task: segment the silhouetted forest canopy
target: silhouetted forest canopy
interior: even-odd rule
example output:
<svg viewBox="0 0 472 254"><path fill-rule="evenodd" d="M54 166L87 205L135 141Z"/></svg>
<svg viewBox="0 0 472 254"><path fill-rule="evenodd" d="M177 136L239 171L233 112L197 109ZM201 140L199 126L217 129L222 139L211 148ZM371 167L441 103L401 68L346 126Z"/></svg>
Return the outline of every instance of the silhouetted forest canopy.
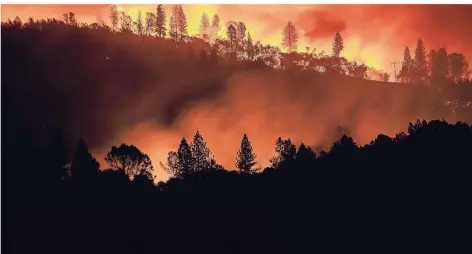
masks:
<svg viewBox="0 0 472 254"><path fill-rule="evenodd" d="M472 82L466 58L461 53L449 53L443 48L427 51L420 38L413 53L406 47L402 67L395 82L389 82L388 74L378 73L379 80L368 80L368 67L340 57L344 43L340 33L333 34L333 51L331 55L308 49L304 52L297 51L298 34L293 22L287 22L281 38L283 49L253 41L244 24L236 21L220 24L219 17L202 15L200 36L188 36L185 14L180 5L173 6L169 14L158 4L155 13L139 14L137 21L111 7L109 25L80 23L73 13L64 14L64 20L52 19L2 22L2 176L9 176L12 193L1 195L11 199L3 212L4 219L4 248L11 247L12 253L281 253L365 251L381 253L410 251L469 252L471 179L472 130L471 121ZM359 108L376 108L385 114L402 115L408 130L393 137L380 134L368 144L360 145L342 128L335 130L334 141L329 147L315 147L310 143L293 142L288 136L274 139L274 154L268 167L261 167L249 133L240 133L234 167L220 165L199 130L190 141L183 137L175 151L169 151L167 161L152 161L147 152L132 144L121 143L109 148L102 166L89 149L100 146L123 127L149 117L168 129L178 125L182 112L196 103L214 98L227 91L225 84L233 75L269 76L265 85L269 98L276 79L290 84L284 96L295 99L306 95L314 109L350 100L354 106L346 108L347 116L354 119ZM162 168L172 177L167 181L155 182L155 168ZM387 111L385 104L399 99L405 102ZM219 30L225 30L226 38L217 37ZM410 118L421 120L407 124ZM333 109L326 107L322 110L328 113ZM260 85L252 82L248 87Z"/></svg>

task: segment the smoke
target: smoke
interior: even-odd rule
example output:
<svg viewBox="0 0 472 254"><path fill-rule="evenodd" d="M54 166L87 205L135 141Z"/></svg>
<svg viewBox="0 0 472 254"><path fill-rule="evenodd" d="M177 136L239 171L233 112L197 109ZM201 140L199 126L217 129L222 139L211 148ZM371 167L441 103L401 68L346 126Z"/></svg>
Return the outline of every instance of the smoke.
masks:
<svg viewBox="0 0 472 254"><path fill-rule="evenodd" d="M333 142L342 134L350 134L358 144L367 144L380 133L391 135L406 130L408 122L421 118L443 118L431 112L430 105L439 98L435 95L423 95L418 88L401 86L396 84L378 84L341 78L335 79L310 76L293 76L287 73L258 70L254 71L235 71L231 74L217 75L179 67L182 63L170 58L156 58L138 65L133 58L113 58L107 60L101 55L93 59L91 54L78 59L83 75L78 79L85 83L101 82L94 97L82 96L92 101L87 109L75 109L68 120L71 132L83 136L104 168L103 158L110 147L124 142L136 145L150 156L156 169L157 180L165 180L168 176L158 168L158 161L165 162L168 150L176 150L182 137L191 140L196 131L200 131L219 163L230 169L234 168L235 158L243 133L247 133L263 167L268 166L268 160L274 153L274 143L277 137L289 138L297 144L301 142L317 148L329 149ZM471 6L358 5L354 6L244 6L238 6L237 12L229 6L217 6L214 12L220 15L222 24L229 20L239 20L245 22L254 39L264 43L279 44L283 25L291 19L302 32L300 45L306 44L330 52L332 36L336 31L341 31L345 43L344 57L388 70L392 60L401 58L405 44L413 48L417 39L422 37L428 48L446 46L450 52L458 51L470 58L472 38L468 30L471 26ZM25 16L50 17L47 13L57 12L59 19L66 10L76 11L78 19L103 13L100 17L105 21L108 7L82 7L83 11L68 6L56 7L25 7L19 12L14 7L2 6L2 17L6 13L17 13ZM153 48L140 39L139 46L127 45L123 51ZM103 69L109 64L105 61L122 62L127 68ZM148 81L135 73L152 72L154 76ZM169 49L168 54L180 59L188 56ZM135 52L144 58L154 54L150 52ZM79 97L82 90L76 88L76 94L70 94L68 98ZM160 66L151 70L141 70L145 66ZM7 62L15 62L13 57Z"/></svg>
<svg viewBox="0 0 472 254"><path fill-rule="evenodd" d="M120 132L94 152L101 159L110 146L123 142L132 143L150 155L155 166L160 161L165 163L168 151L177 150L181 137L191 140L196 131L200 131L218 162L230 170L234 168L236 153L244 133L248 135L261 166L269 166L268 159L275 154L274 147L275 141L278 137L289 138L298 145L302 142L318 150L329 150L333 143L344 134L352 136L359 145L367 144L381 133L392 136L401 131L406 131L408 122L433 115L430 105L438 98L432 96L422 97L418 89L413 87L407 88L392 84L371 83L354 79L318 77L314 76L302 78L283 73L257 70L258 71L237 71L222 83L224 92L204 99L189 106L180 107L171 125L163 126L151 119L141 119ZM167 174L157 168L158 180L167 179Z"/></svg>

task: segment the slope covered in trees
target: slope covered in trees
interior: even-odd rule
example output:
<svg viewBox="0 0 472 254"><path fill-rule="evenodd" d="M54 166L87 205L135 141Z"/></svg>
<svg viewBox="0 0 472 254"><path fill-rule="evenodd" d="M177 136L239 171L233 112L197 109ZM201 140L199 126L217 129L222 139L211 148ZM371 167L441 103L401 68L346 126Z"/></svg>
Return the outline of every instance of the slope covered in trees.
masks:
<svg viewBox="0 0 472 254"><path fill-rule="evenodd" d="M47 252L52 253L244 253L371 250L377 252L408 250L456 252L466 249L471 187L470 154L472 150L472 127L458 120L470 122L471 83L464 78L465 60L463 56L441 49L426 56L421 41L412 58L407 48L401 76L405 83L366 81L364 68L338 57L343 44L341 34L334 35L333 56L296 52L282 53L277 48L251 41L242 22L229 22L228 39L214 38L219 26L219 16L202 18L202 38L186 37L185 15L177 5L170 15L173 27L165 30L166 16L158 6L156 16L145 14L135 25L127 15L119 17L112 8L111 27L101 24L79 25L73 14L64 15L64 21L55 20L2 23L2 176L10 177L4 214L9 231L5 243L17 253ZM346 119L354 124L364 108L378 108L378 112L365 118L374 121L389 113L406 123L413 118L445 118L454 125L443 121L418 121L408 126L408 133L398 133L394 138L382 135L362 147L344 130L336 131L335 142L321 149L283 137L274 140L274 156L269 167L259 168L257 152L251 144L253 136L239 133L240 146L234 148L235 166L226 169L216 161L202 134L197 131L192 139L181 138L179 147L169 152L167 162L152 161L145 151L129 143L108 148L104 166L88 151L119 131L118 127L150 117L169 129L178 125L182 112L198 102L217 97L232 87L226 84L232 77L256 75L267 82L249 84L252 92L262 87L273 100L272 107L288 107L272 94L283 81L283 98L307 101L306 111L289 112L306 116L310 112L331 114L343 110ZM160 166L173 176L166 182L154 183L153 171ZM294 24L287 26L287 48L295 49ZM394 107L384 106L391 100Z"/></svg>

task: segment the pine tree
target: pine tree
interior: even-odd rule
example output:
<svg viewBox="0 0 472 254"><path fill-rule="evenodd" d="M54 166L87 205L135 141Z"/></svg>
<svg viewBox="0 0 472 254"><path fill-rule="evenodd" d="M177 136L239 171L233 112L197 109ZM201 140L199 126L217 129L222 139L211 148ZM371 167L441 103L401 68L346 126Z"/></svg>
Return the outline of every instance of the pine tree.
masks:
<svg viewBox="0 0 472 254"><path fill-rule="evenodd" d="M237 31L234 25L232 25L232 24L228 26L227 35L230 46L230 53L233 54L235 53L237 44Z"/></svg>
<svg viewBox="0 0 472 254"><path fill-rule="evenodd" d="M276 141L275 151L277 152L277 156L270 159L271 165L274 169L275 168L279 167L282 163L287 162L289 163L295 160L296 153L296 149L295 145L293 145L290 139L284 140L282 140L280 136Z"/></svg>
<svg viewBox="0 0 472 254"><path fill-rule="evenodd" d="M247 29L244 23L243 22L239 22L237 28L237 38L238 44L242 46L243 44L243 42L246 37L246 31Z"/></svg>
<svg viewBox="0 0 472 254"><path fill-rule="evenodd" d="M68 14L69 20L69 25L74 26L78 26L77 19L76 21L75 13L73 12L69 12L69 16Z"/></svg>
<svg viewBox="0 0 472 254"><path fill-rule="evenodd" d="M201 18L200 23L200 34L202 39L206 41L208 40L208 29L210 26L209 19L206 13L204 12Z"/></svg>
<svg viewBox="0 0 472 254"><path fill-rule="evenodd" d="M298 46L297 44L298 42L298 34L295 27L292 23L290 20L284 28L283 32L282 47L287 49L289 52L296 51Z"/></svg>
<svg viewBox="0 0 472 254"><path fill-rule="evenodd" d="M341 52L344 48L343 40L339 32L336 32L335 36L334 34L333 47L333 56L337 58L339 58Z"/></svg>
<svg viewBox="0 0 472 254"><path fill-rule="evenodd" d="M417 46L415 50L414 80L417 83L424 83L427 79L427 65L426 52L424 44L422 40L418 38L417 45Z"/></svg>
<svg viewBox="0 0 472 254"><path fill-rule="evenodd" d="M130 16L123 13L122 12L121 21L121 32L123 33L127 33L132 32L132 18Z"/></svg>
<svg viewBox="0 0 472 254"><path fill-rule="evenodd" d="M211 28L207 35L208 35L209 42L215 39L217 37L220 30L220 20L218 15L214 15L211 26Z"/></svg>
<svg viewBox="0 0 472 254"><path fill-rule="evenodd" d="M169 20L169 35L172 40L177 41L178 39L178 33L177 29L176 18L174 18L174 15L172 15Z"/></svg>
<svg viewBox="0 0 472 254"><path fill-rule="evenodd" d="M164 9L162 5L160 3L157 7L156 19L155 28L157 37L164 38L166 35L166 26L165 28L166 20L166 14Z"/></svg>
<svg viewBox="0 0 472 254"><path fill-rule="evenodd" d="M194 163L194 167L193 171L196 172L200 172L209 168L210 167L211 157L211 153L204 140L200 133L197 131L193 139L193 141L191 145L191 150L193 158Z"/></svg>
<svg viewBox="0 0 472 254"><path fill-rule="evenodd" d="M247 41L247 54L249 62L254 60L255 51L252 39L250 33L251 32L248 32Z"/></svg>
<svg viewBox="0 0 472 254"><path fill-rule="evenodd" d="M308 168L314 164L316 158L316 154L313 151L309 146L307 147L302 143L296 153L296 162L297 168L307 169Z"/></svg>
<svg viewBox="0 0 472 254"><path fill-rule="evenodd" d="M404 58L403 62L402 67L397 77L400 81L406 83L410 83L411 81L411 74L413 67L413 63L411 57L410 51L407 45L405 48L404 54Z"/></svg>
<svg viewBox="0 0 472 254"><path fill-rule="evenodd" d="M428 69L430 73L431 76L432 74L437 54L435 50L433 49L431 49L428 55Z"/></svg>
<svg viewBox="0 0 472 254"><path fill-rule="evenodd" d="M138 11L138 14L136 23L136 27L138 35L143 35L144 29L142 18L141 11Z"/></svg>
<svg viewBox="0 0 472 254"><path fill-rule="evenodd" d="M179 5L179 9L178 14L179 12L178 18L179 16L178 23L178 28L180 35L180 40L182 40L187 37L188 34L187 29L187 22L186 18L182 5Z"/></svg>
<svg viewBox="0 0 472 254"><path fill-rule="evenodd" d="M455 82L460 81L468 75L468 64L467 60L463 54L456 53L452 53L448 55L450 62L450 70L452 78Z"/></svg>
<svg viewBox="0 0 472 254"><path fill-rule="evenodd" d="M72 179L82 183L85 183L93 181L98 177L98 174L100 165L98 161L90 154L84 141L81 138L78 145L76 149L71 163L70 170Z"/></svg>
<svg viewBox="0 0 472 254"><path fill-rule="evenodd" d="M149 35L157 29L155 29L156 21L155 23L156 17L157 16L153 13L149 12L146 13L145 28L145 34L148 35Z"/></svg>
<svg viewBox="0 0 472 254"><path fill-rule="evenodd" d="M179 167L179 176L183 176L192 173L194 168L194 160L192 154L191 148L187 142L185 138L183 138L177 152L177 155Z"/></svg>
<svg viewBox="0 0 472 254"><path fill-rule="evenodd" d="M212 22L212 25L210 25L214 28L219 28L220 26L220 19L218 15L214 15Z"/></svg>
<svg viewBox="0 0 472 254"><path fill-rule="evenodd" d="M117 10L116 5L112 5L110 9L110 20L113 33L114 32L117 30L119 17L118 14Z"/></svg>
<svg viewBox="0 0 472 254"><path fill-rule="evenodd" d="M170 34L171 38L177 41L183 40L187 35L187 22L183 9L181 5L173 5L172 10L172 14L170 20Z"/></svg>
<svg viewBox="0 0 472 254"><path fill-rule="evenodd" d="M240 148L237 153L237 156L236 161L237 159L236 166L237 168L241 174L248 174L254 172L253 166L257 164L256 160L256 155L253 151L253 149L249 140L246 134L244 134L241 144Z"/></svg>
<svg viewBox="0 0 472 254"><path fill-rule="evenodd" d="M172 151L168 153L168 156L166 165L164 165L161 161L160 164L161 168L168 173L173 177L175 177L180 178L181 176L180 168L179 159L177 152Z"/></svg>

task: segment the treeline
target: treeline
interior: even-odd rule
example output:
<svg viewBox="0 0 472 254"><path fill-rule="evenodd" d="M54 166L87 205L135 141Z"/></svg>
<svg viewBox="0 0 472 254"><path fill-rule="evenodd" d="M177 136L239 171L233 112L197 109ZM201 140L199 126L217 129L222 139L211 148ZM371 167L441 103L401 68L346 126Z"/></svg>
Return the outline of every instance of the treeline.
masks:
<svg viewBox="0 0 472 254"><path fill-rule="evenodd" d="M113 5L110 9L109 26L103 22L89 24L78 22L73 12L63 14L63 20L52 19L35 21L31 18L24 24L18 17L12 21L2 22L2 28L12 27L28 29L29 28L46 29L63 25L85 28L124 34L134 34L145 37L153 37L163 40L172 40L177 46L183 43L198 43L206 55L213 54L228 60L237 61L247 61L277 69L294 69L329 74L345 75L367 79L373 79L387 82L391 79L388 74L354 61L350 62L340 55L345 46L339 31L334 35L332 47L332 55L328 55L323 51L318 53L315 48L306 47L305 52L297 52L299 36L295 25L289 21L283 30L281 45L285 52L278 47L263 44L259 41L254 43L243 22L229 21L224 25L220 24L220 17L215 14L211 21L206 13L202 14L200 22L200 33L195 36L189 36L187 29L187 20L181 5L173 5L169 18L162 5L158 5L155 12L148 12L143 16L139 10L136 21ZM442 48L437 51L433 49L427 54L423 42L419 39L413 60L407 46L401 70L395 80L408 83L424 83L440 85L446 81L451 82L464 82L470 79L467 59L461 53L453 53L447 54L446 49ZM219 37L220 30L225 30L226 39Z"/></svg>
<svg viewBox="0 0 472 254"><path fill-rule="evenodd" d="M354 249L397 250L409 247L427 249L467 248L468 240L464 236L470 211L467 201L471 193L470 181L472 177L469 156L472 151L472 127L463 123L450 124L438 120L430 122L420 121L409 125L408 133L399 133L393 138L381 134L368 145L360 147L347 135L335 142L328 153L317 153L302 144L297 148L289 139L277 139L275 147L277 154L271 161L272 166L258 172L252 171L256 157L245 134L235 163L239 171L228 171L220 167L212 167L212 158L200 134L196 134L191 145L183 140L176 157L175 178L155 185L145 176L152 167L148 157L135 147L127 145L112 148L105 159L112 169L98 171L97 164L81 140L71 162L69 178L60 174L63 155L58 137L50 146L51 150L42 153L26 148L21 156L35 160L15 165L15 170L30 172L15 180L15 216L13 233L15 253L27 253L33 250L61 253L66 249L73 253L146 253L158 250L163 253L249 253L289 250L305 251L350 250Z"/></svg>

